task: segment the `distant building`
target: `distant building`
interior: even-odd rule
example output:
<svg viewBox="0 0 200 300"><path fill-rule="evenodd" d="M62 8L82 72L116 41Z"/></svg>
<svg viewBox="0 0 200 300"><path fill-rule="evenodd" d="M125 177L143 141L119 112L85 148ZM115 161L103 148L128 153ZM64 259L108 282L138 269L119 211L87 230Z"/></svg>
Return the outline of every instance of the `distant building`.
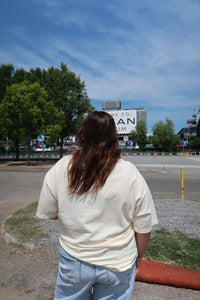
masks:
<svg viewBox="0 0 200 300"><path fill-rule="evenodd" d="M194 138L196 137L200 137L200 106L196 107L196 113L191 117L193 117L192 119L188 119L187 122L188 126L182 127L178 133L179 137L184 140L189 141Z"/></svg>
<svg viewBox="0 0 200 300"><path fill-rule="evenodd" d="M197 130L197 137L199 137L200 139L200 106L198 107L197 108L196 118Z"/></svg>
<svg viewBox="0 0 200 300"><path fill-rule="evenodd" d="M131 131L135 131L136 129L137 122L141 120L146 124L147 124L147 113L146 109L141 108L137 108L121 110L121 101L103 101L102 104L102 110L106 111L114 118L117 130L118 135L118 139L121 140L128 141L129 139L129 135Z"/></svg>
<svg viewBox="0 0 200 300"><path fill-rule="evenodd" d="M120 110L121 108L121 101L103 101L102 104L102 110L108 111L109 110Z"/></svg>

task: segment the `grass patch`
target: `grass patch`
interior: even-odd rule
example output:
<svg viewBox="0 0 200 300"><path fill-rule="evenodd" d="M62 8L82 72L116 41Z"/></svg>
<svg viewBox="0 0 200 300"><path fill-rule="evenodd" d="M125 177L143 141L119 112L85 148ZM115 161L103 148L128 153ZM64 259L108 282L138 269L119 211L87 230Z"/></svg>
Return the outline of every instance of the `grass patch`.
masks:
<svg viewBox="0 0 200 300"><path fill-rule="evenodd" d="M188 236L178 231L170 232L163 228L158 230L153 234L151 238L147 249L145 253L145 258L149 260L169 263L177 266L191 268L196 269L200 269L200 257L199 253L200 247L200 239ZM18 210L14 213L12 217L6 220L5 225L7 231L16 235L19 243L23 244L29 242L34 241L34 243L38 242L42 237L47 237L48 235L42 231L39 225L39 220L35 216L38 202L30 203L27 207Z"/></svg>
<svg viewBox="0 0 200 300"><path fill-rule="evenodd" d="M35 215L37 207L38 202L33 202L26 207L22 209L17 210L12 216L5 221L5 226L6 230L10 232L11 234L15 234L17 239L20 244L25 244L23 243L31 242L31 240L34 240L34 242L38 242L41 238L47 236L41 229L38 224L40 220L36 218Z"/></svg>
<svg viewBox="0 0 200 300"><path fill-rule="evenodd" d="M188 236L178 231L170 232L163 228L156 231L150 240L148 247L145 253L145 258L150 260L164 262L173 264L177 266L191 268L196 269L200 269L200 257L199 253L200 249L200 239Z"/></svg>

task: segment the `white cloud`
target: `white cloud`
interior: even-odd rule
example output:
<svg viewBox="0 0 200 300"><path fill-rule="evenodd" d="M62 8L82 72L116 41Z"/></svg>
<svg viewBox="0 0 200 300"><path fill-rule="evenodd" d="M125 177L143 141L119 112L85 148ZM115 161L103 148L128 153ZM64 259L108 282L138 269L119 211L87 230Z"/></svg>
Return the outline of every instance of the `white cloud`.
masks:
<svg viewBox="0 0 200 300"><path fill-rule="evenodd" d="M14 43L10 44L6 49L1 49L0 47L0 61L3 63L9 64L10 63L16 66L14 67L27 69L37 67L39 66L42 70L42 68L47 68L48 66L48 62L39 55L37 54L33 51L29 49ZM15 49L14 53L13 49Z"/></svg>
<svg viewBox="0 0 200 300"><path fill-rule="evenodd" d="M200 94L199 82L200 74L200 6L198 1L181 0L181 4L174 0L165 1L157 0L127 0L123 1L115 0L91 1L55 0L36 0L39 6L38 13L48 25L49 31L42 28L32 32L24 23L15 28L7 29L8 36L6 42L0 49L0 61L8 62L28 68L38 66L42 68L47 68L52 65L58 67L62 60L71 70L81 75L81 79L85 81L89 97L93 99L120 100L137 101L145 106L160 107L169 112L173 109L187 108L192 99L192 107L198 105Z"/></svg>
<svg viewBox="0 0 200 300"><path fill-rule="evenodd" d="M41 6L42 7L41 12L43 16L48 18L50 22L54 23L59 26L70 27L74 25L77 25L83 27L86 22L87 24L87 17L80 9L81 4L80 2L78 6L76 0L76 5L74 5L74 2L69 0L65 1L50 0L37 0L37 1Z"/></svg>

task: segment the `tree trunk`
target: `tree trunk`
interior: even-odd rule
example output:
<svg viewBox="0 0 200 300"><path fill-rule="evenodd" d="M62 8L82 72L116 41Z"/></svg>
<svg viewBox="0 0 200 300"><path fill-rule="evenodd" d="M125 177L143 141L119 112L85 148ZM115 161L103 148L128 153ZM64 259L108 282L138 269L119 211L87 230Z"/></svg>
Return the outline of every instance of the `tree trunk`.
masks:
<svg viewBox="0 0 200 300"><path fill-rule="evenodd" d="M63 137L61 137L60 142L60 158L64 157L63 156Z"/></svg>
<svg viewBox="0 0 200 300"><path fill-rule="evenodd" d="M19 159L19 148L18 143L19 145L19 141L17 138L14 143L15 143L16 155L16 161L20 160Z"/></svg>
<svg viewBox="0 0 200 300"><path fill-rule="evenodd" d="M27 166L31 165L30 164L30 138L28 138L27 141L27 147L28 153L27 162Z"/></svg>

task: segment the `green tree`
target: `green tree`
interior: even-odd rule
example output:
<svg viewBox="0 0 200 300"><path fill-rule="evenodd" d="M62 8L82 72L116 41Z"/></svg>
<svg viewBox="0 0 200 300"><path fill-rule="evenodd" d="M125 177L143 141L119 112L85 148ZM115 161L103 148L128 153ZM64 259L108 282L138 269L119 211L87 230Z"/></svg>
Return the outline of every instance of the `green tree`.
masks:
<svg viewBox="0 0 200 300"><path fill-rule="evenodd" d="M167 118L166 119L166 123L164 123L161 121L160 121L154 125L152 129L153 133L152 142L156 149L162 151L171 151L175 149L177 144L179 143L179 136L174 133L174 126L173 121Z"/></svg>
<svg viewBox="0 0 200 300"><path fill-rule="evenodd" d="M137 138L137 143L139 147L139 148L143 150L146 144L147 140L147 132L146 123L144 121L140 120L141 121L138 121L136 126Z"/></svg>
<svg viewBox="0 0 200 300"><path fill-rule="evenodd" d="M137 134L135 130L132 130L129 135L130 140L134 142L134 144L137 144Z"/></svg>
<svg viewBox="0 0 200 300"><path fill-rule="evenodd" d="M5 96L7 87L14 83L20 83L26 80L29 80L30 77L29 72L28 72L22 68L18 69L15 70L14 66L11 64L6 64L8 65L3 64L1 65L0 66L0 104L1 102Z"/></svg>
<svg viewBox="0 0 200 300"><path fill-rule="evenodd" d="M12 77L14 73L14 66L12 64L8 64L8 65L3 64L1 65L0 66L0 104L3 99L6 93L6 87L12 84Z"/></svg>
<svg viewBox="0 0 200 300"><path fill-rule="evenodd" d="M34 70L32 67L29 71L28 73L27 71L26 78L27 80L32 83L37 82L39 82L41 87L44 87L45 89L45 79L47 71L45 69L41 70L41 68L37 67Z"/></svg>
<svg viewBox="0 0 200 300"><path fill-rule="evenodd" d="M75 134L82 121L85 114L93 110L88 97L84 81L81 81L80 77L70 70L67 67L64 63L61 63L60 69L52 67L48 69L46 73L43 74L45 78L45 89L48 94L48 98L52 100L55 106L62 115L59 124L62 129L61 130L59 135L60 147L60 157L62 157L63 140L66 136L70 135Z"/></svg>
<svg viewBox="0 0 200 300"><path fill-rule="evenodd" d="M48 96L45 90L36 82L32 84L28 83L28 81L17 84L13 84L7 88L6 95L2 102L0 106L0 113L2 113L1 126L3 133L8 136L14 141L16 149L16 159L18 159L18 144L21 138L25 138L28 148L28 155L27 164L30 165L30 146L31 138L39 134L43 131L45 133L57 131L57 133L62 129L57 127L54 131L53 127L59 118L59 114L57 110L51 101L48 101Z"/></svg>
<svg viewBox="0 0 200 300"><path fill-rule="evenodd" d="M46 146L47 148L51 147L55 147L56 143L56 139L52 136L48 136L46 142Z"/></svg>
<svg viewBox="0 0 200 300"><path fill-rule="evenodd" d="M146 145L147 139L147 132L146 123L144 121L140 120L139 120L136 125L136 131L131 131L130 135L130 139L138 145L140 150L143 150L145 145Z"/></svg>
<svg viewBox="0 0 200 300"><path fill-rule="evenodd" d="M25 80L31 83L39 82L40 86L44 88L48 95L47 100L52 101L55 107L60 113L60 115L55 126L48 126L48 131L52 138L57 138L60 142L60 157L62 157L63 140L67 135L75 134L78 128L84 117L84 115L94 109L91 105L86 90L84 81L81 81L80 77L70 70L67 67L64 63L61 63L60 68L56 68L52 67L47 70L38 68L31 68L29 71L25 71L23 68L15 70L12 65L2 65L2 70L7 69L11 68L12 72L8 72L9 76L6 76L10 79L2 81L4 84L3 94L2 98L4 97L6 88L13 83L19 84Z"/></svg>
<svg viewBox="0 0 200 300"><path fill-rule="evenodd" d="M12 83L20 83L26 80L28 80L28 72L26 71L22 68L18 69L16 69L13 74L12 79Z"/></svg>
<svg viewBox="0 0 200 300"><path fill-rule="evenodd" d="M2 137L8 137L12 139L15 146L16 152L16 160L18 160L19 156L19 152L18 145L23 136L23 130L20 125L20 113L21 101L19 95L17 95L18 91L17 85L11 85L11 86L7 88L5 97L2 101L0 105L0 116L1 114L0 123L0 132Z"/></svg>
<svg viewBox="0 0 200 300"><path fill-rule="evenodd" d="M200 138L198 137L196 138L195 138L189 142L189 146L195 148L195 151L198 152L200 151Z"/></svg>

